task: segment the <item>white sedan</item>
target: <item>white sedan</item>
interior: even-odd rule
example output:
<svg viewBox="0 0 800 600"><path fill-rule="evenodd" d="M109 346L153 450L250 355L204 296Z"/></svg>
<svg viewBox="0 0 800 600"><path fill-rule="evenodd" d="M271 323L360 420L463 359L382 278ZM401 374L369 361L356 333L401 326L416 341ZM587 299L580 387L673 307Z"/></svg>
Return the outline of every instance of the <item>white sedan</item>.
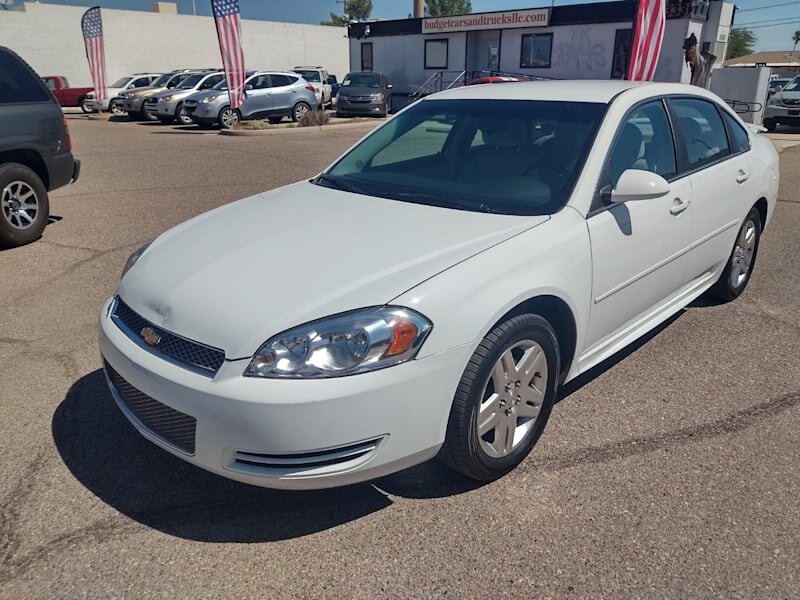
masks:
<svg viewBox="0 0 800 600"><path fill-rule="evenodd" d="M502 476L525 458L543 431L560 386L608 358L706 292L729 301L744 291L755 263L760 235L772 215L778 189L778 159L770 141L745 124L717 97L702 89L674 84L562 81L467 87L437 94L413 104L363 139L318 177L213 209L163 234L131 255L115 295L102 307L100 347L110 388L121 411L148 440L191 463L222 476L265 487L303 489L339 486L378 477L436 457L469 477L487 481Z"/></svg>

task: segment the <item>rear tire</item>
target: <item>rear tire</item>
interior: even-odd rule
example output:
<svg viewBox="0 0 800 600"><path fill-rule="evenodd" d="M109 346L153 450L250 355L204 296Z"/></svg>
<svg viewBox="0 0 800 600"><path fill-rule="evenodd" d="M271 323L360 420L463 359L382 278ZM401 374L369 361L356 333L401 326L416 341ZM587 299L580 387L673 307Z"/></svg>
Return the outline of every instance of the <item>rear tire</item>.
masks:
<svg viewBox="0 0 800 600"><path fill-rule="evenodd" d="M491 481L505 475L525 459L544 430L557 394L560 366L560 355L555 332L546 320L536 314L525 314L506 320L488 333L475 351L465 369L455 395L448 422L445 441L438 458L447 465L470 478L482 481Z"/></svg>
<svg viewBox="0 0 800 600"><path fill-rule="evenodd" d="M750 279L755 264L762 228L761 217L758 209L752 208L749 212L738 234L732 251L719 279L709 291L710 295L724 302L732 301L743 293Z"/></svg>
<svg viewBox="0 0 800 600"><path fill-rule="evenodd" d="M293 106L291 113L291 118L293 122L298 122L302 117L306 113L311 110L310 105L305 102L301 101Z"/></svg>
<svg viewBox="0 0 800 600"><path fill-rule="evenodd" d="M82 112L86 114L91 113L95 111L89 107L87 103L88 101L86 97L85 96L80 98L78 104L82 111Z"/></svg>
<svg viewBox="0 0 800 600"><path fill-rule="evenodd" d="M49 215L49 201L47 191L42 181L36 173L26 166L16 163L8 163L0 166L0 247L17 247L34 241L40 237L47 223Z"/></svg>

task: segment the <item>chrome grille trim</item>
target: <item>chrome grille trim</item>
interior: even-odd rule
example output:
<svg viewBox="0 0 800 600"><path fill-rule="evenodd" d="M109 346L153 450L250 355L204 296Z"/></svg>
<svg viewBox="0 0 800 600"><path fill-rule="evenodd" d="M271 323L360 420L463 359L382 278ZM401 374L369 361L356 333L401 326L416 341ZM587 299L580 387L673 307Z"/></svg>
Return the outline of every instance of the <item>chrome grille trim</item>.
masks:
<svg viewBox="0 0 800 600"><path fill-rule="evenodd" d="M159 402L131 385L111 367L109 363L104 359L104 367L107 379L118 403L124 406L127 417L136 422L155 437L184 454L193 455L195 451L196 418L171 408Z"/></svg>
<svg viewBox="0 0 800 600"><path fill-rule="evenodd" d="M213 377L225 360L225 354L223 350L191 340L165 330L155 325L142 317L127 305L118 295L114 300L111 312L111 318L123 333L143 349L189 370L209 377ZM150 327L158 333L160 340L157 346L150 345L145 342L141 332L145 327Z"/></svg>
<svg viewBox="0 0 800 600"><path fill-rule="evenodd" d="M384 436L336 448L303 453L285 454L269 454L240 451L234 452L234 462L243 465L272 469L298 470L328 466L352 462L364 458L377 450L384 438Z"/></svg>

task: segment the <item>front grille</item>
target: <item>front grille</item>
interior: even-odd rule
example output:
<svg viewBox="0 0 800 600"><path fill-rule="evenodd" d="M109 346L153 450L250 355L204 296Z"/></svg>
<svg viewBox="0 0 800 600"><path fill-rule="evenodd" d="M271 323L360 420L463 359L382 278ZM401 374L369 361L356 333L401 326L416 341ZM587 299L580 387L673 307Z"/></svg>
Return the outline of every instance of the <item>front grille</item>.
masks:
<svg viewBox="0 0 800 600"><path fill-rule="evenodd" d="M353 102L369 102L373 100L374 99L370 96L351 96L350 95L349 100Z"/></svg>
<svg viewBox="0 0 800 600"><path fill-rule="evenodd" d="M207 376L213 377L226 358L223 350L187 339L162 329L142 317L123 302L121 298L116 297L111 318L125 334L146 350L155 354L168 357L181 366ZM154 345L145 341L143 331L149 327L158 339Z"/></svg>
<svg viewBox="0 0 800 600"><path fill-rule="evenodd" d="M290 454L269 454L237 451L234 456L234 463L255 467L296 471L355 462L365 458L376 450L384 438L380 437L332 449L302 453Z"/></svg>
<svg viewBox="0 0 800 600"><path fill-rule="evenodd" d="M800 99L787 99L783 101L787 106L791 106L800 105Z"/></svg>
<svg viewBox="0 0 800 600"><path fill-rule="evenodd" d="M104 361L105 371L119 399L142 426L153 434L179 450L188 454L195 454L195 440L196 418L171 408L161 403L133 387L112 368L107 361Z"/></svg>

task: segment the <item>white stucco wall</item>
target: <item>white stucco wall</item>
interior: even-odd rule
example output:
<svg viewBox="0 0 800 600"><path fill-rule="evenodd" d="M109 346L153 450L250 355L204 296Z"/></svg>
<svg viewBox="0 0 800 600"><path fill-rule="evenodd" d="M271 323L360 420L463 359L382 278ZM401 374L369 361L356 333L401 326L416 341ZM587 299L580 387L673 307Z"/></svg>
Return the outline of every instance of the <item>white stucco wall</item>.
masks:
<svg viewBox="0 0 800 600"><path fill-rule="evenodd" d="M215 28L211 17L103 9L102 13L105 38L106 64L109 82L132 72L159 72L182 68L221 66L221 62ZM26 3L24 11L0 11L0 45L8 46L22 56L42 75L65 75L75 87L91 85L80 25L84 7ZM348 69L348 43L344 28L300 24L242 20L242 36L247 68L284 70L299 65L321 65L341 77Z"/></svg>
<svg viewBox="0 0 800 600"><path fill-rule="evenodd" d="M431 35L407 35L372 37L350 40L350 71L361 71L361 43L373 43L373 71L385 73L397 92L402 94L411 93L438 69L424 69L425 39L448 39L448 62L447 71L462 72L465 68L466 46L466 32Z"/></svg>

